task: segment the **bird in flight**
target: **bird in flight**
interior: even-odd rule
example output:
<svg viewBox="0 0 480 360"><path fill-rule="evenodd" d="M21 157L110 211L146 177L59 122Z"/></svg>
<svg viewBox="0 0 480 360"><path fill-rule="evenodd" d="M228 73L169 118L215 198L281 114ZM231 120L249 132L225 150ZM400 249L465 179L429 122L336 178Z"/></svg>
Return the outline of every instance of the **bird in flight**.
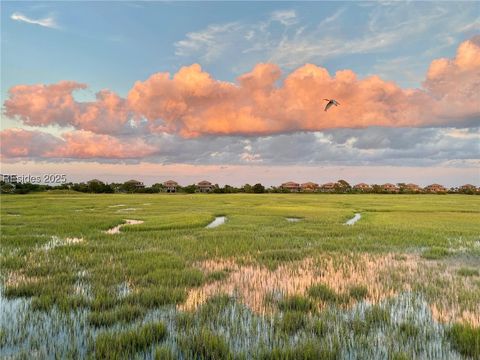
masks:
<svg viewBox="0 0 480 360"><path fill-rule="evenodd" d="M328 102L325 107L324 111L327 111L330 107L334 105L337 106L341 104L336 101L337 100L331 99L323 99Z"/></svg>

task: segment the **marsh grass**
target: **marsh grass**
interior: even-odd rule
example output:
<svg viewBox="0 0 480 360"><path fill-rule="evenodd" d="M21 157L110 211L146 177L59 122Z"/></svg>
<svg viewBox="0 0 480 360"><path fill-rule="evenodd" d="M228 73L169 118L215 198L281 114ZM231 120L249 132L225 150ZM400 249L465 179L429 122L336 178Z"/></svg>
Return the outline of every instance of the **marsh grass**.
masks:
<svg viewBox="0 0 480 360"><path fill-rule="evenodd" d="M162 346L155 347L154 360L176 360L177 358L171 349L164 345Z"/></svg>
<svg viewBox="0 0 480 360"><path fill-rule="evenodd" d="M328 303L336 303L338 299L338 296L336 292L326 285L324 284L315 284L308 289L308 295L313 298L315 298Z"/></svg>
<svg viewBox="0 0 480 360"><path fill-rule="evenodd" d="M337 353L342 359L344 354L356 354L358 358L385 359L387 354L398 352L398 346L406 348L420 358L431 358L428 354L437 353L437 358L450 359L460 359L443 340L443 331L440 325L432 321L428 314L428 305L411 294L406 294L384 301L378 306L390 314L392 320L388 323L374 323L368 326L365 317L371 306L365 303L361 303L351 309L328 308L321 312L312 314L299 313L304 315L302 322L306 325L297 327L297 331L289 333L279 326L282 315L260 316L254 314L235 299L225 296L211 300L211 306L203 307L193 313L182 313L158 310L148 315L144 321L155 321L160 318L169 327L168 334L161 347L169 347L176 358L199 359L198 355L191 354L186 356L188 349L200 349L200 345L193 347L189 345L181 351L181 344L184 338L191 338L203 329L207 330L212 334L221 338L228 347L230 355L240 359L257 359L263 356L271 356L282 359L284 354L291 354L297 358L317 358L320 350L325 354ZM398 335L400 324L411 321L422 329L416 338L404 338ZM139 323L128 326L115 326L106 332L102 331L96 334L118 334L137 330L143 326ZM140 350L128 358L154 358L155 343L146 350ZM34 317L28 315L25 319L31 326L47 318L36 312ZM364 330L354 333L349 319L357 319L364 324ZM317 350L313 351L313 357L308 357L311 351L303 348L306 343L314 343ZM66 349L65 344L57 343L54 354L60 349ZM60 358L68 358L65 352L58 352ZM179 326L181 317L185 320L183 326ZM47 317L59 320L51 313ZM376 340L379 336L383 339L380 343ZM57 326L64 326L60 320ZM7 333L7 340L13 334ZM207 351L207 357L214 351ZM93 346L91 356L95 355Z"/></svg>
<svg viewBox="0 0 480 360"><path fill-rule="evenodd" d="M205 278L205 280L208 284L210 282L221 281L226 280L229 274L229 271L225 270L217 270L219 271L214 271L207 274Z"/></svg>
<svg viewBox="0 0 480 360"><path fill-rule="evenodd" d="M155 308L167 305L179 303L185 300L186 296L185 290L182 288L176 288L166 287L152 288L146 288L140 289L136 292L127 296L125 300L128 304L141 306L147 308Z"/></svg>
<svg viewBox="0 0 480 360"><path fill-rule="evenodd" d="M392 354L389 356L389 360L410 360L412 359L406 352L400 351L402 352L396 352Z"/></svg>
<svg viewBox="0 0 480 360"><path fill-rule="evenodd" d="M365 320L367 324L367 326L371 327L375 326L388 325L390 322L390 313L385 309L377 305L373 305L373 306L366 310L365 313Z"/></svg>
<svg viewBox="0 0 480 360"><path fill-rule="evenodd" d="M323 351L335 353L334 343L340 341L339 333L348 340L336 354L362 353L365 358L378 359L398 352L397 337L409 355L427 358L430 350L441 348L445 358L458 358L440 343L441 325L416 321L411 324L422 330L414 337L412 328L400 324L384 305L374 310L368 309L407 292L425 301L426 307L415 310L444 323L455 322L480 327L480 283L474 270L480 258L478 242L480 198L459 195L444 197L433 196L323 195L257 195L239 194L219 196L98 195L50 193L19 196L1 196L0 222L2 233L0 260L2 283L2 338L6 345L0 351L0 355L28 356L42 331L50 331L53 340L40 349L38 353L64 358L86 357L85 349L88 345L117 344L108 335L134 339L143 326L141 321L156 321L151 314L176 307L178 314L165 321L169 334L165 344L177 358L180 353L177 329L189 334L204 329L211 348L202 349L201 342L186 344L185 354L191 350L212 354L226 342L231 356L253 358L263 355L278 358L318 355ZM120 208L135 209L134 216L144 224L125 226L114 237L103 232L123 222L127 212L116 213ZM131 344L132 357L154 357L156 340L145 348L138 339L125 341ZM218 214L228 214L229 223L212 231L203 228ZM362 220L352 227L343 226L344 219L356 212L362 212ZM382 335L389 341L386 348L373 349L371 342ZM323 284L331 291L320 291L312 297L308 290L317 284ZM284 220L292 215L304 220L294 224ZM322 336L326 343L311 342L313 336ZM418 249L427 249L423 257L417 254ZM428 338L422 326L431 328ZM414 309L412 300L404 307ZM357 332L348 328L354 322ZM65 344L57 339L69 339Z"/></svg>
<svg viewBox="0 0 480 360"><path fill-rule="evenodd" d="M185 358L190 359L215 360L218 359L235 359L229 347L225 340L220 336L207 329L204 328L190 336L186 336L180 339L179 344L180 350Z"/></svg>
<svg viewBox="0 0 480 360"><path fill-rule="evenodd" d="M97 327L108 327L113 325L117 323L127 323L132 322L136 320L145 316L146 310L142 307L135 305L124 304L111 310L90 312L88 316L88 321L92 326Z"/></svg>
<svg viewBox="0 0 480 360"><path fill-rule="evenodd" d="M367 301L371 303L377 303L383 299L394 296L400 292L414 290L425 295L430 302L432 311L436 319L443 322L464 321L474 324L480 323L480 314L476 309L479 305L480 289L475 282L475 277L470 277L463 280L455 275L457 270L456 266L423 259L416 255L406 254L400 257L396 253L384 255L360 255L356 254L346 255L327 255L321 258L286 263L273 270L246 262L235 262L231 260L207 261L198 265L206 274L223 269L228 269L229 276L223 280L208 283L200 287L190 290L185 303L178 308L193 310L215 294L224 293L237 296L249 307L256 312L264 313L276 308L276 304L283 296L300 295L308 295L315 303L315 307L320 309L325 306L337 306L348 308L360 301Z"/></svg>
<svg viewBox="0 0 480 360"><path fill-rule="evenodd" d="M278 322L278 326L281 331L291 335L306 327L307 325L307 321L305 317L305 313L301 311L293 311L289 310L289 311L284 312L283 316Z"/></svg>
<svg viewBox="0 0 480 360"><path fill-rule="evenodd" d="M288 311L309 312L315 310L315 304L311 300L306 297L299 295L292 295L278 301L277 306L280 310L284 311Z"/></svg>
<svg viewBox="0 0 480 360"><path fill-rule="evenodd" d="M196 321L195 315L193 313L189 312L178 312L176 316L176 327L182 331L188 330L186 329L192 328Z"/></svg>
<svg viewBox="0 0 480 360"><path fill-rule="evenodd" d="M448 249L440 247L432 247L422 252L424 253L422 253L421 257L425 259L432 260L437 260L442 259L450 255L450 251Z"/></svg>
<svg viewBox="0 0 480 360"><path fill-rule="evenodd" d="M335 290L331 289L328 285L322 284L315 284L308 289L308 295L312 298L319 300L328 305L335 305L340 306L345 305L350 303L350 296L356 300L361 300L354 297L349 293L336 292Z"/></svg>
<svg viewBox="0 0 480 360"><path fill-rule="evenodd" d="M314 335L318 338L322 338L322 337L326 336L330 329L326 321L324 320L314 320L311 324L310 329Z"/></svg>
<svg viewBox="0 0 480 360"><path fill-rule="evenodd" d="M263 360L335 360L340 359L340 351L337 344L334 349L330 349L326 346L318 342L312 341L308 341L293 347L280 348L269 351L259 355L258 359Z"/></svg>
<svg viewBox="0 0 480 360"><path fill-rule="evenodd" d="M101 359L119 359L133 356L140 351L144 351L154 344L159 342L165 338L167 334L166 326L162 323L151 323L142 326L134 330L110 333L103 333L97 336L94 349L96 358Z"/></svg>
<svg viewBox="0 0 480 360"><path fill-rule="evenodd" d="M480 274L479 270L470 268L462 268L457 271L457 274L464 277L468 277L479 276Z"/></svg>
<svg viewBox="0 0 480 360"><path fill-rule="evenodd" d="M348 289L348 293L351 298L357 301L363 300L364 299L368 297L368 290L367 286L363 285L353 285Z"/></svg>
<svg viewBox="0 0 480 360"><path fill-rule="evenodd" d="M406 321L401 323L399 327L399 331L402 337L407 338L414 338L419 335L420 330L417 325L414 322L410 321Z"/></svg>
<svg viewBox="0 0 480 360"><path fill-rule="evenodd" d="M448 331L448 335L453 346L453 347L463 355L476 359L480 359L480 328L476 328L472 326L468 325L458 324L454 324Z"/></svg>
<svg viewBox="0 0 480 360"><path fill-rule="evenodd" d="M263 251L258 254L257 258L259 262L265 264L270 270L274 270L280 265L286 262L289 262L297 260L301 260L304 256L300 250L294 249L277 249L275 250L271 250Z"/></svg>

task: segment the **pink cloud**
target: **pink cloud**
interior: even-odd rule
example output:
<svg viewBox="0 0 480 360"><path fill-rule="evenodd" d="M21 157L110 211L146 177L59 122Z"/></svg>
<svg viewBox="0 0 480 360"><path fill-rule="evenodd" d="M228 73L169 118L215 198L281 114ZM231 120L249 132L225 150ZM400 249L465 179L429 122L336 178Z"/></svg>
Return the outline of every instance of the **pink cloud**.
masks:
<svg viewBox="0 0 480 360"><path fill-rule="evenodd" d="M0 131L1 148L0 155L0 159L13 158L25 158L42 157L45 153L54 149L60 142L58 138L46 133L38 131L30 131L22 129L12 128Z"/></svg>
<svg viewBox="0 0 480 360"><path fill-rule="evenodd" d="M404 127L437 126L456 126L480 115L480 104L477 96L480 85L480 41L478 36L460 44L455 59L439 59L432 62L422 89L403 89L393 82L385 81L375 75L360 80L352 70L344 70L331 74L324 68L308 63L289 74L280 85L281 73L279 67L273 64L259 64L250 72L239 76L236 83L225 82L214 79L197 64L182 68L172 76L168 73L156 73L146 80L136 82L125 100L107 89L98 93L96 101L80 103L73 100L72 91L86 87L75 82L62 82L52 85L20 85L10 89L10 97L5 102L5 114L10 117L17 117L28 125L44 126L50 124L71 125L78 129L87 130L97 133L113 134L119 132L130 118L147 118L149 131L155 133L177 133L184 137L196 137L204 135L261 135L297 131L313 131L336 128L359 128L373 126ZM324 113L325 102L322 98L335 98L342 104Z"/></svg>
<svg viewBox="0 0 480 360"><path fill-rule="evenodd" d="M142 158L151 155L156 152L156 148L147 144L141 139L133 139L123 140L109 135L97 134L86 131L73 131L62 134L64 143L45 155L48 157L63 158L78 158L82 159L97 158L122 159L129 159Z"/></svg>
<svg viewBox="0 0 480 360"><path fill-rule="evenodd" d="M12 118L16 117L23 121L25 125L38 126L45 126L54 123L64 126L75 124L74 119L77 105L72 96L73 91L81 89L85 89L88 85L69 81L62 81L58 83L50 85L19 85L12 87L9 91L9 98L4 102L5 115Z"/></svg>
<svg viewBox="0 0 480 360"><path fill-rule="evenodd" d="M259 64L252 71L238 78L238 85L215 81L197 65L183 68L172 79L166 74L156 74L144 82L137 82L128 95L129 104L136 112L144 115L150 122L152 131L167 132L178 132L185 137L193 137L208 134L267 134L294 131L312 131L332 128L377 126L416 126L436 123L435 119L425 118L424 113L432 99L420 90L405 91L393 83L384 81L377 77L370 77L360 81L351 70L340 71L331 77L326 69L310 64L305 65L288 75L281 87L275 86L281 75L279 68L273 64ZM326 113L323 110L325 104L324 97L338 99L342 105ZM182 78L189 79L197 85L192 88L186 82L176 80L180 73ZM163 119L159 127L157 119Z"/></svg>
<svg viewBox="0 0 480 360"><path fill-rule="evenodd" d="M116 94L107 90L102 90L96 94L96 102L76 102L72 93L77 90L85 89L87 85L70 81L62 81L56 84L48 85L39 84L35 85L19 85L12 87L9 91L9 98L4 102L5 113L7 117L20 119L24 124L32 126L46 126L54 124L62 126L72 126L78 129L93 131L99 133L114 133L119 131L129 119L130 114L125 100L121 98Z"/></svg>
<svg viewBox="0 0 480 360"><path fill-rule="evenodd" d="M478 119L480 104L480 100L479 96L480 88L480 35L460 44L454 59L441 58L433 61L428 70L424 86L437 101L439 115L451 117L476 115Z"/></svg>
<svg viewBox="0 0 480 360"><path fill-rule="evenodd" d="M96 94L96 102L80 103L76 114L74 126L80 129L92 131L98 133L116 133L120 131L130 119L132 115L125 100L120 97L115 93L108 90L102 90Z"/></svg>
<svg viewBox="0 0 480 360"><path fill-rule="evenodd" d="M133 139L123 140L109 135L97 134L87 131L80 130L63 133L60 138L54 136L43 132L20 129L7 129L0 132L0 138L2 143L1 152L2 159L35 158L53 158L90 159L134 159L143 158L155 153L158 149L139 139Z"/></svg>
<svg viewBox="0 0 480 360"><path fill-rule="evenodd" d="M281 75L279 67L273 64L259 64L250 72L239 77L236 84L216 81L197 64L183 68L172 77L167 73L158 73L143 82L137 82L128 95L130 106L149 120L151 131L179 132L183 137L193 137L208 134L220 135L227 134L268 134L295 131L312 131L336 128L358 128L372 126L387 126L391 127L457 125L466 119L480 115L480 104L478 100L480 69L480 48L478 37L461 44L454 60L440 59L432 63L423 89L403 89L394 83L383 80L375 75L360 80L352 70L342 70L331 76L325 68L310 64L306 64L288 75L279 87L278 83ZM335 98L342 104L327 113L323 111L325 104L323 98Z"/></svg>

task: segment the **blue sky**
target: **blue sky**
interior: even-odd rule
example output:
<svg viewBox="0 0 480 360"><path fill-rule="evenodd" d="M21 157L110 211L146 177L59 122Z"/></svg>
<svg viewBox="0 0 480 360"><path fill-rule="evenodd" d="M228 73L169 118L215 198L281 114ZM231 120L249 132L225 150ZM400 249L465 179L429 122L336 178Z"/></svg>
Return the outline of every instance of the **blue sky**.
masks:
<svg viewBox="0 0 480 360"><path fill-rule="evenodd" d="M182 67L196 63L215 80L236 83L238 77L251 71L258 63L272 63L278 65L282 72L277 84L308 62L333 74L338 70L349 69L361 80L373 75L392 82L408 95L408 88L416 88L422 94L428 69L436 58L454 59L461 44L480 34L480 2L198 2L111 2L1 1L1 95L3 104L9 97L9 89L17 85L52 84L67 80L87 84L88 88L76 90L73 95L77 102L94 101L97 91L108 89L124 99L137 81L143 82L155 73L164 72L176 73ZM125 162L157 164L195 164L203 166L284 166L288 164L303 166L416 166L420 168L445 167L451 170L450 183L455 182L455 168L469 169L470 182L478 181L478 112L473 103L473 110L457 122L434 120L417 127L394 126L388 130L375 122L363 129L308 128L302 127L293 132L257 135L240 133L233 136L208 133L190 140L181 134L143 132L142 150L157 148L152 156L117 161L120 167ZM27 121L3 113L1 129L7 130L15 128L41 132L42 142L59 143L65 131L93 131L62 123L62 119L43 127L34 118ZM24 143L26 157L19 159L2 159L3 165L15 169L22 169L22 162L36 163L40 161L70 163L78 158L47 159L36 155ZM138 145L140 129L130 133L110 134L109 141ZM79 160L83 163L111 163L117 160L95 157ZM284 145L294 157L281 160L275 156ZM188 150L180 157L164 151L165 147ZM307 159L304 155L306 150L318 154ZM91 138L102 134L88 133ZM23 112L16 107L17 115Z"/></svg>
<svg viewBox="0 0 480 360"><path fill-rule="evenodd" d="M364 2L246 2L211 2L207 3L145 2L6 2L2 3L2 66L6 71L2 71L2 95L14 84L50 83L65 79L88 83L95 91L106 86L124 95L136 80L143 79L158 71L176 72L180 66L198 62L217 79L233 81L240 74L251 69L258 62L275 61L288 71L305 61L326 67L330 71L347 68L363 75L378 73L405 86L418 86L431 60L454 55L458 43L479 31L479 2L399 3L393 7ZM17 12L33 19L52 18L59 27L55 29L12 20L11 15ZM198 41L199 50L191 49L181 45L181 41L193 43L188 34L210 37L211 45ZM281 41L293 41L299 38L304 42L305 51L282 50ZM350 49L340 49L337 54L321 40L352 42ZM230 25L232 29L223 34L208 27L224 27ZM277 14L281 19L282 12L286 19L278 21L273 20ZM250 41L244 39L249 33L256 37Z"/></svg>

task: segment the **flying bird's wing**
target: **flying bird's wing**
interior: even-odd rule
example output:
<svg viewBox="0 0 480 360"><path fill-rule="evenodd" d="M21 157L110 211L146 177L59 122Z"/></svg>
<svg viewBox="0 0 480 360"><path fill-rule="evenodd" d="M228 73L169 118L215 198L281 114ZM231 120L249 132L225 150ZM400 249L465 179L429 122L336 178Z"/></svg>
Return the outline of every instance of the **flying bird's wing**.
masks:
<svg viewBox="0 0 480 360"><path fill-rule="evenodd" d="M324 111L327 111L333 104L333 102L329 101L326 105Z"/></svg>
<svg viewBox="0 0 480 360"><path fill-rule="evenodd" d="M325 98L322 100L329 102L331 100L329 99L325 99Z"/></svg>

